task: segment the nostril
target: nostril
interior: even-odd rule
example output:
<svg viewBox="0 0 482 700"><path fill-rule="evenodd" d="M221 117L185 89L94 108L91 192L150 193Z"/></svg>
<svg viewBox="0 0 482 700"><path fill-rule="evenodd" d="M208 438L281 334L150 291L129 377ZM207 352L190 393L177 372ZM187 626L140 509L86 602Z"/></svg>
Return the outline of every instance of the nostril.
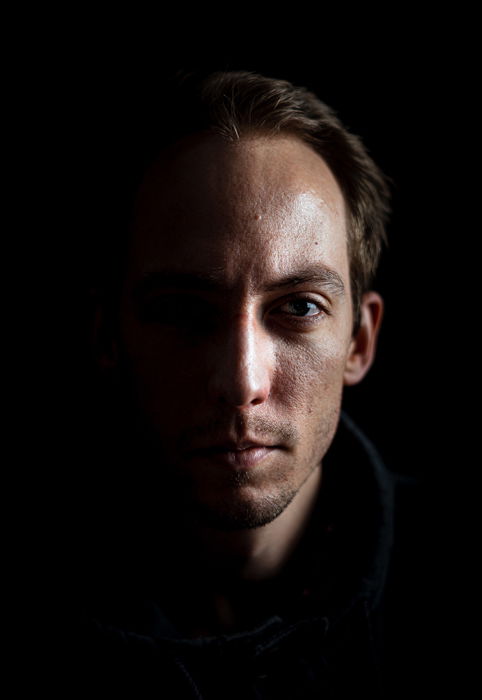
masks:
<svg viewBox="0 0 482 700"><path fill-rule="evenodd" d="M266 396L254 398L251 402L251 405L257 405L262 403L268 399L269 398L269 394Z"/></svg>
<svg viewBox="0 0 482 700"><path fill-rule="evenodd" d="M267 400L263 397L257 397L259 398L254 398L251 400L244 401L239 402L236 404L236 408L242 409L251 406L255 406L263 403L263 402Z"/></svg>

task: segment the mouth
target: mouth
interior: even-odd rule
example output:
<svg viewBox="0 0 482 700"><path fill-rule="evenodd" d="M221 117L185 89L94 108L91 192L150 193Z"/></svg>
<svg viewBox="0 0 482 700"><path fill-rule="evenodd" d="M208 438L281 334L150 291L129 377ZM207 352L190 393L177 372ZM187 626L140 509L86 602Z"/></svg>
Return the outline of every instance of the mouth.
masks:
<svg viewBox="0 0 482 700"><path fill-rule="evenodd" d="M250 441L243 441L238 443L230 442L225 443L195 450L190 453L190 458L205 460L234 468L252 468L264 460L272 453L280 447L276 445L269 445L257 443Z"/></svg>

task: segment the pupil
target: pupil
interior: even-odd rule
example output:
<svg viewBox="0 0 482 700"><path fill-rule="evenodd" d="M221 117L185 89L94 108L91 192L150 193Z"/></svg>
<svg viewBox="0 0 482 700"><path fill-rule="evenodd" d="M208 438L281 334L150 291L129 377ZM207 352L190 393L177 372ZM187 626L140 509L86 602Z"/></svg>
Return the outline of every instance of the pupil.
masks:
<svg viewBox="0 0 482 700"><path fill-rule="evenodd" d="M303 300L297 300L299 301L294 301L293 303L295 310L298 314L299 315L303 315L309 312L308 304L311 303Z"/></svg>

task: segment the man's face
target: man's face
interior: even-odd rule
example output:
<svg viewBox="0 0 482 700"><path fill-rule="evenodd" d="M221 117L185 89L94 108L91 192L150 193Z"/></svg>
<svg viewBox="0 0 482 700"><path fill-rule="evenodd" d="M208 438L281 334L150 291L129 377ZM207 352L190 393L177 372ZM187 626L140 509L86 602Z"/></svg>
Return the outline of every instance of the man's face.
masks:
<svg viewBox="0 0 482 700"><path fill-rule="evenodd" d="M271 137L251 136L231 145L212 135L188 139L169 159L159 163L148 173L140 190L127 271L122 294L119 345L123 371L144 431L154 446L160 484L169 489L174 502L209 524L225 529L264 525L282 512L320 463L332 440L338 424L345 368L351 349L352 311L344 197L328 167L315 151L293 135Z"/></svg>

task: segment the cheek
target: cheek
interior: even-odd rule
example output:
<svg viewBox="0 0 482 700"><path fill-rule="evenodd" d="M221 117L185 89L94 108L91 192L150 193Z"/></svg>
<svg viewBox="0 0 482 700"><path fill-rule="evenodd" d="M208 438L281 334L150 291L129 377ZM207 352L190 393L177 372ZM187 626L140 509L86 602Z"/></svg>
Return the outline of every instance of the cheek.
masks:
<svg viewBox="0 0 482 700"><path fill-rule="evenodd" d="M297 450L296 469L303 475L321 461L329 448L337 428L342 400L345 355L337 343L326 343L320 344L311 343L301 346L286 348L279 352L277 365L276 390L273 396L273 400L280 414L284 414L298 429L300 438Z"/></svg>
<svg viewBox="0 0 482 700"><path fill-rule="evenodd" d="M327 342L322 345L313 342L295 346L284 345L277 350L276 369L273 382L273 400L277 400L297 411L312 415L321 406L327 407L332 403L340 401L343 388L343 375L346 359L344 351L340 348L339 344Z"/></svg>

